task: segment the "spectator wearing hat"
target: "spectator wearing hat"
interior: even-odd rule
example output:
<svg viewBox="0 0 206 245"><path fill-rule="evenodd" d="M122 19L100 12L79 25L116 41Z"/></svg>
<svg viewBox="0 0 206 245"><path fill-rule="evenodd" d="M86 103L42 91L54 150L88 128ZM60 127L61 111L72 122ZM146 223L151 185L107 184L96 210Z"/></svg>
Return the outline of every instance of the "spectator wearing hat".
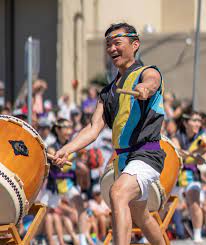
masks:
<svg viewBox="0 0 206 245"><path fill-rule="evenodd" d="M202 118L200 113L196 111L192 111L187 114L183 114L182 119L182 124L176 135L172 139L173 143L175 144L181 155L183 159L184 167L179 176L178 183L180 187L184 188L185 194L186 199L190 214L193 227L194 238L194 242L199 243L203 242L201 231L202 231L203 219L203 215L202 210L200 206L200 202L201 184L200 182L201 178L200 173L198 170L197 165L201 165L205 163L206 157L205 148L201 146L201 142L205 143L204 142L205 136L201 130L202 124ZM201 153L201 148L203 150Z"/></svg>
<svg viewBox="0 0 206 245"><path fill-rule="evenodd" d="M72 199L72 195L78 194L78 191L73 188L74 186L75 178L76 178L74 170L65 165L66 166L62 169L54 165L51 165L49 174L48 179L47 188L47 192L43 198L43 202L45 201L47 205L52 207L54 208L58 205L61 198L60 194L64 193L70 195ZM51 130L55 137L56 137L56 141L53 144L48 147L48 152L52 154L54 154L56 151L70 140L72 132L72 123L69 121L65 119L58 119L56 123L53 126ZM69 192L65 191L68 187L69 188ZM52 198L49 197L52 196Z"/></svg>
<svg viewBox="0 0 206 245"><path fill-rule="evenodd" d="M51 145L56 141L55 137L51 132L51 122L46 118L40 118L38 122L38 132L43 140L44 143L46 148Z"/></svg>
<svg viewBox="0 0 206 245"><path fill-rule="evenodd" d="M49 207L48 212L45 218L45 223L46 233L49 243L49 244L53 244L53 240L52 236L55 228L58 236L59 242L62 245L64 244L63 237L63 233L62 212L60 208L59 208L62 198L66 199L70 203L74 198L76 196L80 195L79 192L75 186L76 176L75 171L69 167L65 165L63 169L61 169L55 165L51 165L49 175L47 181L46 190L44 190L39 198L40 201ZM56 140L53 144L48 147L48 152L53 154L70 140L73 131L71 122L65 119L58 119L55 123L52 128L52 132L55 136Z"/></svg>
<svg viewBox="0 0 206 245"><path fill-rule="evenodd" d="M72 110L71 111L71 121L73 122L73 126L74 132L75 133L79 132L83 127L82 120L82 112L78 107Z"/></svg>

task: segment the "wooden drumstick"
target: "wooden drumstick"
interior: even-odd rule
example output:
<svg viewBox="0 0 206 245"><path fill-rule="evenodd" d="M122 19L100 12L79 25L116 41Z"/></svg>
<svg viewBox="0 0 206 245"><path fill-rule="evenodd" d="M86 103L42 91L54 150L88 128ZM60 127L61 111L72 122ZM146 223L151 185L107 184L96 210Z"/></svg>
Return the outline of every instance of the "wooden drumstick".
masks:
<svg viewBox="0 0 206 245"><path fill-rule="evenodd" d="M132 95L135 96L139 96L139 93L136 91L127 90L123 89L117 88L116 92L122 94Z"/></svg>
<svg viewBox="0 0 206 245"><path fill-rule="evenodd" d="M46 153L48 158L51 160L54 160L54 156L52 154L48 153ZM64 164L70 167L72 167L72 162L66 161Z"/></svg>

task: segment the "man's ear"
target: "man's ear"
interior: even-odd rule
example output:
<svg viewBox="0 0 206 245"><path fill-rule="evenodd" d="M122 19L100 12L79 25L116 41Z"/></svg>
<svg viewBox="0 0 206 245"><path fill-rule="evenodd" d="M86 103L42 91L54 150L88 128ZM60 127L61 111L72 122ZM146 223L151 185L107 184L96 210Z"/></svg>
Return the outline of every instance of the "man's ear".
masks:
<svg viewBox="0 0 206 245"><path fill-rule="evenodd" d="M133 45L134 52L136 52L138 49L140 45L139 41L138 40L134 40L136 41L133 41L132 45Z"/></svg>

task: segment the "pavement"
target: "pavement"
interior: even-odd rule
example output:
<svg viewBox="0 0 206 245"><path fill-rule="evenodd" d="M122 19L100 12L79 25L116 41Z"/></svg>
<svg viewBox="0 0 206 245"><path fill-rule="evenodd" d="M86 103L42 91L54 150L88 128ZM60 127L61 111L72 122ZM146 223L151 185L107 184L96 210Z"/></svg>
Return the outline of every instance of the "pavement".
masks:
<svg viewBox="0 0 206 245"><path fill-rule="evenodd" d="M187 239L183 240L175 240L171 241L171 245L196 245L198 244L194 243L191 239ZM48 245L48 243L44 240L43 239L41 243L36 243L34 242L30 244L34 245L40 244L43 245ZM65 241L67 241L66 244L72 244L68 242L71 240L69 238L69 236L65 236ZM56 236L54 236L54 240L56 243L54 244L59 245L58 240ZM206 238L205 238L203 243L199 243L198 245L202 245L206 245ZM98 243L98 245L103 245L103 243Z"/></svg>
<svg viewBox="0 0 206 245"><path fill-rule="evenodd" d="M171 245L195 245L193 244L198 245L191 240L191 239L188 239L184 240L179 240L171 241ZM206 245L206 240L205 238L203 243L200 243L200 245Z"/></svg>

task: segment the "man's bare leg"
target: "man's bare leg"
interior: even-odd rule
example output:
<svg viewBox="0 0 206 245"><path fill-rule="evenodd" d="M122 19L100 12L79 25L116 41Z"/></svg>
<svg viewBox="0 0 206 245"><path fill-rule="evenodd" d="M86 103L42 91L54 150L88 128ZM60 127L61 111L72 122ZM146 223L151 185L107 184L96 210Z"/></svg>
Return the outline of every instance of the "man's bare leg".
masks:
<svg viewBox="0 0 206 245"><path fill-rule="evenodd" d="M149 212L146 207L147 202L145 201L136 201L136 200L130 202L130 207L132 219L135 224L140 228L147 239L151 244L156 245L165 245L165 242L159 226L155 219L149 214Z"/></svg>
<svg viewBox="0 0 206 245"><path fill-rule="evenodd" d="M117 179L113 185L110 190L110 200L112 211L112 220L113 234L114 244L117 245L126 245L130 244L131 238L132 221L130 212L129 203L129 202L135 198L141 197L140 196L141 192L140 188L136 179L136 175L132 176L128 174L124 173Z"/></svg>

